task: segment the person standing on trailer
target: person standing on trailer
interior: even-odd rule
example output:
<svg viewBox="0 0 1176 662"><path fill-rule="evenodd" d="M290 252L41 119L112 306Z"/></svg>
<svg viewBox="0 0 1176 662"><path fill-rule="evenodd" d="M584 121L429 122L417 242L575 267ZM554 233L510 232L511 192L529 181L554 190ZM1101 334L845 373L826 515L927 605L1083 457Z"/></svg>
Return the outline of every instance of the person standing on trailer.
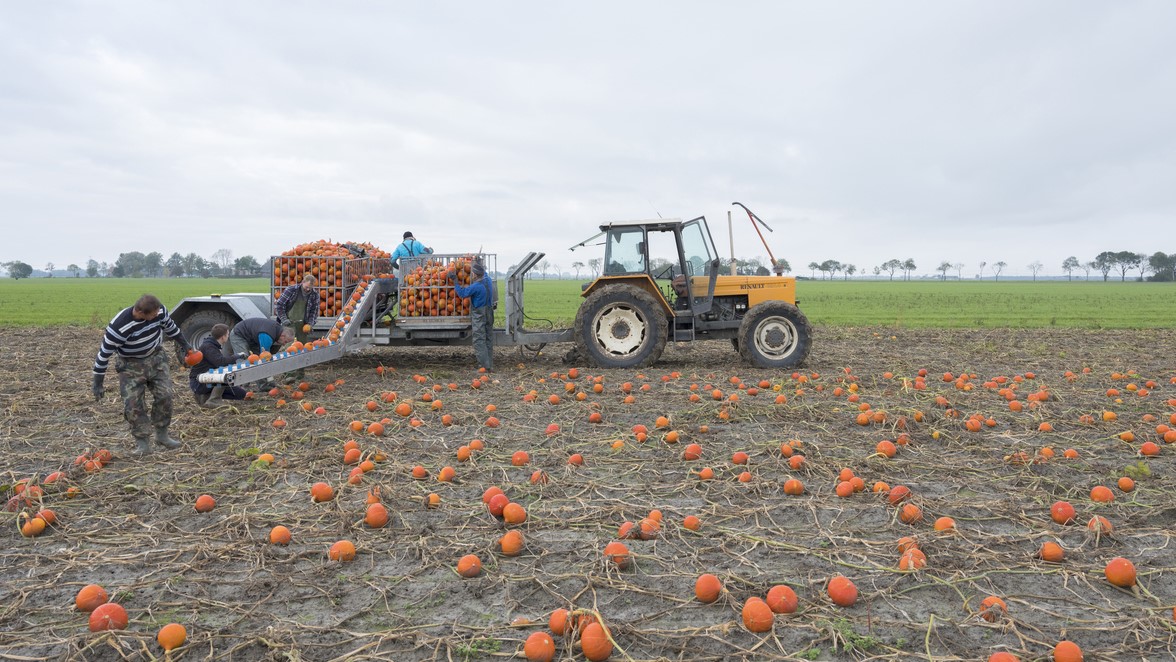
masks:
<svg viewBox="0 0 1176 662"><path fill-rule="evenodd" d="M394 251L391 256L391 266L399 271L400 267L399 260L403 258L411 258L423 255L431 254L435 251L415 239L411 231L406 231L403 235L403 241Z"/></svg>
<svg viewBox="0 0 1176 662"><path fill-rule="evenodd" d="M471 268L473 278L467 287L454 283L457 296L470 299L473 342L478 365L487 372L493 372L493 326L495 295L495 285L491 277L487 275L483 263L475 260ZM450 282L456 282L455 274L451 271L448 276Z"/></svg>
<svg viewBox="0 0 1176 662"><path fill-rule="evenodd" d="M162 348L164 335L175 341L185 355L193 350L158 298L150 294L144 294L130 307L123 310L111 320L106 329L93 369L92 392L96 401L101 401L104 394L104 380L110 359L114 356L121 397L124 402L124 416L130 425L132 435L136 441L135 454L144 455L151 452L150 438L154 432L154 443L172 451L182 445L168 434L173 412L173 392L167 354ZM153 400L149 414L147 410L146 395L149 390Z"/></svg>

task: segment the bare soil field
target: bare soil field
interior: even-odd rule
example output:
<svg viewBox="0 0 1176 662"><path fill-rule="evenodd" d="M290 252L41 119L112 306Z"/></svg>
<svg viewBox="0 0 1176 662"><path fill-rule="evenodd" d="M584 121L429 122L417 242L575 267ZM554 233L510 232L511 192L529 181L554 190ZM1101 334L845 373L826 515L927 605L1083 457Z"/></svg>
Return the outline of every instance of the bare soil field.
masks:
<svg viewBox="0 0 1176 662"><path fill-rule="evenodd" d="M906 330L818 327L809 364L795 374L749 369L725 342L669 347L658 365L640 372L565 366L560 346L538 354L498 349L495 374L478 387L470 348L371 350L308 371L304 399L262 393L232 409L200 410L187 390L186 371L173 366L176 398L173 432L183 448L136 459L111 374L103 403L89 396L90 369L102 330L71 328L7 329L0 364L1 485L7 502L23 478L39 483L56 470L67 474L17 510L53 509L58 520L37 537L22 537L17 513L4 512L0 569L0 660L145 660L165 657L155 635L168 622L184 624L188 642L167 654L173 660L523 660L523 642L561 608L603 620L614 644L611 660L977 660L1005 650L1024 660L1047 660L1059 640L1075 641L1089 660L1170 660L1176 657L1176 484L1176 444L1164 443L1165 426L1176 427L1176 331ZM91 633L73 598L95 582L130 614L126 630ZM796 612L776 615L768 633L750 632L740 616L745 602L779 584L791 587L800 599ZM602 554L625 522L640 522L657 509L663 518L651 539L626 538L630 568ZM490 514L481 496L492 485L526 508L526 522L508 525ZM342 446L355 438L364 457L387 456L352 485ZM1134 562L1138 585L1119 589L1103 573L1114 556ZM825 588L835 574L850 578L859 592L854 606L835 606ZM364 525L367 495L376 487L391 519L382 529ZM724 592L709 605L695 598L695 581L706 572L718 576ZM898 540L915 537L926 566L901 571ZM585 660L576 637L554 635L556 660ZM520 529L526 542L519 556L503 556L495 543L509 529ZM328 560L328 548L339 539L353 541L359 553L350 563ZM834 492L843 468L861 478L866 489L841 498ZM115 457L103 467L74 466L75 457L105 448ZM466 579L454 568L467 553L481 558L482 574ZM1071 502L1077 518L1067 525L1051 520L1051 504ZM878 482L910 488L910 498L894 506ZM321 480L334 487L334 499L315 504L309 488ZM1037 556L1044 542L1060 543L1065 558L1053 563ZM276 524L293 532L288 546L268 542ZM215 510L198 514L193 505L202 493L216 498ZM1006 614L981 611L988 595L1004 600ZM460 462L457 451L476 438L485 445ZM1096 503L1090 490L1107 485L1115 499ZM922 519L901 521L904 504L918 505ZM1104 516L1114 529L1092 533L1087 522ZM882 440L898 442L892 459L875 452ZM388 418L383 436L367 435L367 424ZM803 495L784 494L788 479L803 481ZM689 443L701 445L700 460L682 458ZM937 532L934 521L952 517L955 527ZM516 451L529 452L529 464L512 465ZM1141 455L1145 442L1157 444L1158 456ZM446 465L456 470L452 481L437 480ZM405 401L413 406L408 418L393 411ZM1132 492L1117 486L1124 475L1135 480ZM634 425L648 426L647 440L637 440ZM683 526L688 515L700 518L697 531Z"/></svg>

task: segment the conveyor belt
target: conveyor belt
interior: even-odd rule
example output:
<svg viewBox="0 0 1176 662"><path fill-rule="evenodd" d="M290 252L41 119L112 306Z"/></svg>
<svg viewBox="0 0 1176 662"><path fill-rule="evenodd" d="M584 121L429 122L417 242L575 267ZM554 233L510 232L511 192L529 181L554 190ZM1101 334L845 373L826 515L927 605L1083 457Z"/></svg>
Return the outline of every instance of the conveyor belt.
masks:
<svg viewBox="0 0 1176 662"><path fill-rule="evenodd" d="M370 343L370 339L361 337L359 333L361 326L370 314L379 294L391 291L391 282L378 279L371 281L365 288L352 314L341 313L335 322L343 321L338 340L330 341L327 346L301 350L297 352L278 352L270 360L249 364L243 360L234 365L213 369L197 378L202 383L232 385L240 385L264 380L282 374L340 358L347 352L360 348Z"/></svg>

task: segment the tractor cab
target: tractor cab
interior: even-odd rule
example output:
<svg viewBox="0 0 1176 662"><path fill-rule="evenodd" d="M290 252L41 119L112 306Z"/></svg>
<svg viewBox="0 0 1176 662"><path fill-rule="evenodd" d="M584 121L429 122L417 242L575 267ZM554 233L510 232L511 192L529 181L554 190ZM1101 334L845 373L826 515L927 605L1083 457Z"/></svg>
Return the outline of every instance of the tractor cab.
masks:
<svg viewBox="0 0 1176 662"><path fill-rule="evenodd" d="M648 289L655 290L671 313L700 314L710 309L710 300L713 295L713 284L718 274L719 261L704 216L684 222L676 219L618 222L600 226L606 245L601 279L649 279ZM585 292L597 283L590 283L585 286Z"/></svg>

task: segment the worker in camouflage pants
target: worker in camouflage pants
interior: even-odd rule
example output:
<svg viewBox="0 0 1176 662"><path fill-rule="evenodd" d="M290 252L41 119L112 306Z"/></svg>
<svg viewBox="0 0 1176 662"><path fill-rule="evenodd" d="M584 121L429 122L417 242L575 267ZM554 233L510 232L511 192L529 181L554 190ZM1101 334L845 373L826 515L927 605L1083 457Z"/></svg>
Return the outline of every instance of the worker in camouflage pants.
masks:
<svg viewBox="0 0 1176 662"><path fill-rule="evenodd" d="M146 439L152 436L157 429L166 429L170 426L173 408L173 392L167 353L161 347L148 357L140 359L116 357L115 370L119 377L120 394L124 402L124 417L130 423L132 436L138 439ZM147 392L152 394L153 402L148 415Z"/></svg>
<svg viewBox="0 0 1176 662"><path fill-rule="evenodd" d="M124 417L129 422L136 445L134 453L144 455L151 452L151 438L158 445L168 450L179 448L182 444L168 434L172 417L173 395L167 352L163 348L163 338L175 340L181 353L191 352L191 347L158 298L150 294L144 294L130 307L123 310L107 325L93 369L92 392L96 402L103 400L105 374L112 358L119 378L120 394L124 401ZM153 398L153 404L148 415L146 396L149 390Z"/></svg>

